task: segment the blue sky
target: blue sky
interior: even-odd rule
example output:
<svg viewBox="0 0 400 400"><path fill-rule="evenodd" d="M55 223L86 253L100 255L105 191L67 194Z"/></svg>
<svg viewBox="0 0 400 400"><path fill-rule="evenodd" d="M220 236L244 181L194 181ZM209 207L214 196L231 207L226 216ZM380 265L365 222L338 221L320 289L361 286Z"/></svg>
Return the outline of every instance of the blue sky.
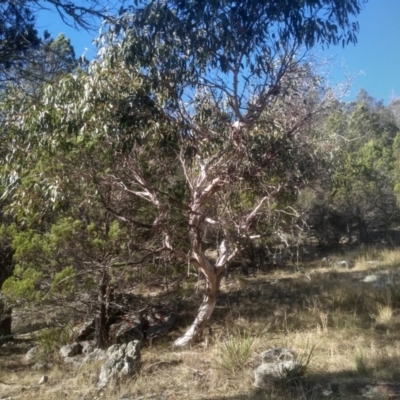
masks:
<svg viewBox="0 0 400 400"><path fill-rule="evenodd" d="M353 99L361 88L365 89L369 94L377 100L383 100L387 105L393 97L400 97L400 0L369 0L363 7L362 11L358 18L360 29L357 45L350 45L344 49L340 45L323 50L318 50L318 56L329 59L332 66L331 79L332 83L338 83L344 80L344 66L348 73L355 76L353 80L352 88L345 100L349 101ZM63 31L71 40L78 57L86 51L87 58L92 58L96 52L95 46L91 42L95 33L90 34L83 31L77 31L63 24L56 12L41 12L38 21L41 30L47 29L54 36Z"/></svg>
<svg viewBox="0 0 400 400"><path fill-rule="evenodd" d="M364 89L377 100L384 100L386 105L393 96L400 98L400 0L368 0L358 18L360 29L358 37L358 42L355 46L351 45L343 49L339 47L331 47L322 53L331 56L336 66L333 70L332 78L339 82L343 77L343 73L340 67L343 62L346 66L348 73L358 75L354 78L351 91L348 99L354 98L360 89Z"/></svg>

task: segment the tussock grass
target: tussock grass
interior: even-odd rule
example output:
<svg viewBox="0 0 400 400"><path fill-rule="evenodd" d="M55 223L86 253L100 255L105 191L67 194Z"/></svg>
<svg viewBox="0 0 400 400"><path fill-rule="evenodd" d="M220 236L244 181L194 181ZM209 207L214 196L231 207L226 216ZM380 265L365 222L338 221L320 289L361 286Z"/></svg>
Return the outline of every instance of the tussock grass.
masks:
<svg viewBox="0 0 400 400"><path fill-rule="evenodd" d="M44 356L48 356L52 355L57 352L63 346L71 342L71 334L69 328L51 328L47 329L44 329L37 334L35 340L39 347L40 353Z"/></svg>
<svg viewBox="0 0 400 400"><path fill-rule="evenodd" d="M221 340L218 346L214 346L214 355L213 360L215 365L221 368L229 374L234 374L246 367L250 360L257 345L258 338L251 335L250 331L244 331L238 330L228 334L227 337Z"/></svg>
<svg viewBox="0 0 400 400"><path fill-rule="evenodd" d="M376 319L377 323L385 324L386 323L390 322L393 316L393 308L389 305L378 305L377 308L377 314Z"/></svg>

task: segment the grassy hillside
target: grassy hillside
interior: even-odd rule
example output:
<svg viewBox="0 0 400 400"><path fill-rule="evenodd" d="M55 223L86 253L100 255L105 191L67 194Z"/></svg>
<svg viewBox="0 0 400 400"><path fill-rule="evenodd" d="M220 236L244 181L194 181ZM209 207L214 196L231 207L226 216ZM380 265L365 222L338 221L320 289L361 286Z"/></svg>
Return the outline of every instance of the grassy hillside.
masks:
<svg viewBox="0 0 400 400"><path fill-rule="evenodd" d="M45 400L74 399L227 399L307 399L330 398L321 394L338 383L342 398L363 398L361 388L370 382L400 381L400 337L398 333L400 326L400 250L379 250L375 248L367 248L350 253L334 255L308 263L267 272L255 271L253 275L232 274L224 280L221 294L212 324L201 344L183 351L172 350L171 344L189 322L202 291L195 292L193 283L180 288L181 316L176 330L167 337L145 344L142 350L143 369L136 379L107 388L105 392L97 393L94 387L100 365L86 365L77 369L62 362L56 349L66 341L64 329L41 331L34 338L54 366L48 372L32 370L33 361L26 361L25 353L34 343L17 340L0 348L0 396L16 399L41 399ZM284 379L266 391L253 388L254 368L258 365L257 354L274 346L285 346L296 352L299 361L307 366L305 376L294 379ZM143 290L138 295L165 296L162 292L156 293ZM37 385L42 374L50 376L46 385Z"/></svg>

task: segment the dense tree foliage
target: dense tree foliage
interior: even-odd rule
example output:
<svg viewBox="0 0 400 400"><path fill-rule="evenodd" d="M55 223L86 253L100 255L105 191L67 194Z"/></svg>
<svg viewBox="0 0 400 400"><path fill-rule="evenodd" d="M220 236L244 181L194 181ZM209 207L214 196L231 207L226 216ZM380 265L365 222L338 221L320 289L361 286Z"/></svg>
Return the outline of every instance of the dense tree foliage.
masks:
<svg viewBox="0 0 400 400"><path fill-rule="evenodd" d="M390 107L384 107L381 102L377 102L362 89L357 97L356 101L351 103L338 103L326 117L324 129L336 135L340 145L335 153L335 161L328 173L325 180L325 184L320 186L314 193L316 201L310 210L308 220L319 240L328 244L346 238L350 243L354 240L365 242L373 240L375 232L387 229L399 222L399 208L396 196L396 175L397 155L396 144L398 140L399 128Z"/></svg>

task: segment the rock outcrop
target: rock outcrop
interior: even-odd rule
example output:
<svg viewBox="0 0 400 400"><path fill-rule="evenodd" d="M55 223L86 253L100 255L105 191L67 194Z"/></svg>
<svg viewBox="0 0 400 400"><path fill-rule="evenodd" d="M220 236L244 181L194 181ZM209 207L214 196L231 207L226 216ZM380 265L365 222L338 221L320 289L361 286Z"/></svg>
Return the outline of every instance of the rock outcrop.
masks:
<svg viewBox="0 0 400 400"><path fill-rule="evenodd" d="M63 346L60 350L60 353L62 357L66 358L67 357L72 357L76 355L81 354L83 348L81 344L76 342L74 343Z"/></svg>
<svg viewBox="0 0 400 400"><path fill-rule="evenodd" d="M255 379L254 386L258 388L266 388L276 381L285 379L299 369L300 364L296 362L294 353L289 349L281 347L278 347L267 350L260 355L261 363L255 370Z"/></svg>
<svg viewBox="0 0 400 400"><path fill-rule="evenodd" d="M131 378L139 371L141 358L140 349L141 342L137 340L127 343L129 344L115 345L111 346L107 351L109 357L105 364L102 366L97 385L97 389L102 389L107 386L108 383L123 378Z"/></svg>

